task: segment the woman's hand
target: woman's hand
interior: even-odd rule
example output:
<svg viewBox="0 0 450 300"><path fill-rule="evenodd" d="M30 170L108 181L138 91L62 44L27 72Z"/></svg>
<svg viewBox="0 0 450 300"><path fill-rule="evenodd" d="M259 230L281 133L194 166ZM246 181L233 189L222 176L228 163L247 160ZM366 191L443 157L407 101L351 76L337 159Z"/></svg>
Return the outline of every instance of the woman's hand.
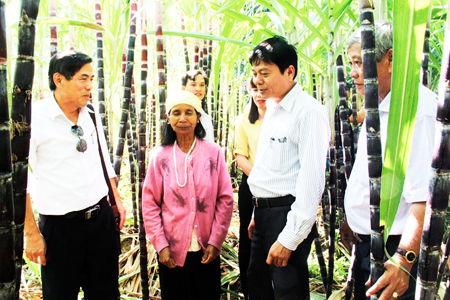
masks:
<svg viewBox="0 0 450 300"><path fill-rule="evenodd" d="M159 254L159 262L165 265L170 268L174 268L177 266L175 261L169 248L170 247L166 247L162 249Z"/></svg>
<svg viewBox="0 0 450 300"><path fill-rule="evenodd" d="M211 245L208 245L205 251L201 261L202 264L208 264L210 263L218 256L219 250L215 247Z"/></svg>

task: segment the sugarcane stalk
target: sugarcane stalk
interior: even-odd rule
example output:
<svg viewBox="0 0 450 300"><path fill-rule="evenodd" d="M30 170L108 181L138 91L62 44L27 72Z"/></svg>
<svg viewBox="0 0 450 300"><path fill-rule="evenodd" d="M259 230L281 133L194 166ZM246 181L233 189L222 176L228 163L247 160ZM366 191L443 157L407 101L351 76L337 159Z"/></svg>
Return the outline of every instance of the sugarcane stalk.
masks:
<svg viewBox="0 0 450 300"><path fill-rule="evenodd" d="M434 299L436 292L436 284L438 273L440 254L440 250L445 229L445 220L447 216L448 198L450 187L450 158L448 154L450 150L450 44L449 31L450 19L447 17L447 25L440 79L440 85L438 101L438 107L436 117L439 134L435 141L435 146L431 166L431 172L426 211L420 250L418 270L418 277L416 289L416 299Z"/></svg>
<svg viewBox="0 0 450 300"><path fill-rule="evenodd" d="M352 247L352 251L350 264L349 269L345 294L345 300L350 300L352 297L355 279L353 270L354 264L356 257L356 244L353 244Z"/></svg>
<svg viewBox="0 0 450 300"><path fill-rule="evenodd" d="M16 64L12 96L11 120L13 124L11 144L12 159L13 165L13 176L14 218L15 227L14 232L15 249L16 281L15 289L17 299L20 287L22 262L23 244L23 237L25 212L29 147L30 137L31 106L32 100L32 88L34 73L34 54L35 32L35 24L39 8L39 0L22 0L20 12L21 16L19 23L19 32L18 53Z"/></svg>
<svg viewBox="0 0 450 300"><path fill-rule="evenodd" d="M57 47L58 43L57 34L57 25L50 25L50 57L51 57L58 52ZM49 17L56 17L56 0L49 0Z"/></svg>
<svg viewBox="0 0 450 300"><path fill-rule="evenodd" d="M130 121L127 124L126 132L128 151L129 156L130 174L131 195L132 195L131 199L132 205L133 220L133 224L135 229L138 230L137 218L138 218L137 214L136 197L136 173L134 155L133 148L133 144Z"/></svg>
<svg viewBox="0 0 450 300"><path fill-rule="evenodd" d="M439 291L439 287L441 283L447 264L449 258L450 252L450 240L448 237L447 240L443 256L438 270L438 274L436 282L436 289L437 293Z"/></svg>
<svg viewBox="0 0 450 300"><path fill-rule="evenodd" d="M203 55L203 46L200 50L200 45L203 45L203 41L199 41L199 60L197 69L202 70L203 68L203 62L204 64Z"/></svg>
<svg viewBox="0 0 450 300"><path fill-rule="evenodd" d="M206 73L207 73L208 78L212 79L211 78L210 76L212 67L212 60L213 42L211 38L208 42L208 64ZM209 21L209 32L212 32L213 28L212 19L210 16ZM211 14L211 11L210 12ZM211 85L211 82L210 83Z"/></svg>
<svg viewBox="0 0 450 300"><path fill-rule="evenodd" d="M138 160L139 182L138 200L139 208L139 238L140 260L140 270L142 294L142 300L149 300L149 277L147 269L148 265L148 256L146 235L142 210L142 197L143 185L146 173L146 149L147 133L146 129L147 121L147 86L148 64L148 51L146 17L144 12L141 19L142 26L141 43L141 94L140 107L139 130L139 145ZM141 8L143 5L143 0L141 0Z"/></svg>
<svg viewBox="0 0 450 300"><path fill-rule="evenodd" d="M341 139L341 143L343 150L343 159L345 171L345 178L348 183L349 176L352 169L352 156L351 154L352 138L350 134L350 125L348 115L348 103L347 82L346 82L342 55L340 54L337 59L336 63L337 73L337 77L339 96L339 112Z"/></svg>
<svg viewBox="0 0 450 300"><path fill-rule="evenodd" d="M164 44L162 22L163 19L162 4L160 1L154 1L155 24L155 28L156 32L155 36L156 40L156 51L158 74L158 88L159 98L160 116L159 120L160 124L160 132L162 133L166 124L165 112L166 88L166 70L164 60Z"/></svg>
<svg viewBox="0 0 450 300"><path fill-rule="evenodd" d="M207 40L203 40L203 70L206 74L208 67L208 42Z"/></svg>
<svg viewBox="0 0 450 300"><path fill-rule="evenodd" d="M105 98L104 79L104 69L103 46L103 36L102 31L96 31L96 44L97 48L96 52L97 62L97 76L98 105L98 111L100 116L103 129L108 148L110 151L110 157L112 157L112 150L111 145L109 139L108 120L106 112ZM101 0L95 0L95 18L96 24L102 26L102 17Z"/></svg>
<svg viewBox="0 0 450 300"><path fill-rule="evenodd" d="M329 235L330 213L330 202L328 192L328 188L329 182L328 184L329 179L327 179L327 184L326 182L325 190L322 196L321 202L322 210L322 221L324 228L325 233L324 234L327 238Z"/></svg>
<svg viewBox="0 0 450 300"><path fill-rule="evenodd" d="M421 64L422 70L422 84L427 87L430 88L431 84L429 68L429 60L430 50L429 41L430 37L431 17L432 10L430 6L427 22L425 33L424 45L423 49L422 66ZM430 4L430 5L431 7L432 5L432 0Z"/></svg>
<svg viewBox="0 0 450 300"><path fill-rule="evenodd" d="M15 264L14 233L14 214L13 197L12 174L11 148L10 129L10 124L7 87L7 57L5 11L5 4L3 0L0 0L0 138L2 145L0 148L0 241L0 299L15 299L16 271Z"/></svg>
<svg viewBox="0 0 450 300"><path fill-rule="evenodd" d="M185 36L182 37L184 51L186 68L186 71L189 71L190 69L189 55L187 43L187 40ZM186 31L185 25L184 14L180 7L181 30L184 31Z"/></svg>
<svg viewBox="0 0 450 300"><path fill-rule="evenodd" d="M373 284L380 278L384 271L384 227L380 225L380 196L382 165L380 131L380 125L378 105L379 103L377 66L375 56L375 33L373 5L371 1L365 0L359 0L358 7L360 13L361 35L361 49L364 74L365 102L366 127L367 137L367 145L368 167L370 198L371 238L371 283ZM371 299L378 299L378 293L371 296Z"/></svg>
<svg viewBox="0 0 450 300"><path fill-rule="evenodd" d="M334 127L334 133L335 137L334 140L335 148L335 152L336 158L335 156L336 178L337 200L337 211L336 224L339 228L344 218L343 207L344 192L346 187L345 173L343 168L341 168L341 151L342 147L341 128L341 123L339 117L339 110L338 105L335 110Z"/></svg>
<svg viewBox="0 0 450 300"><path fill-rule="evenodd" d="M136 36L136 20L133 11L136 11L136 9L130 9L130 22L128 46L127 55L127 60L126 69L124 77L124 89L123 96L121 117L119 129L119 135L115 154L114 159L114 168L116 175L116 185L118 185L120 178L120 171L125 141L126 128L128 121L130 107L131 95L131 88L132 78L134 63L134 52ZM131 0L130 7L137 6L136 0Z"/></svg>
<svg viewBox="0 0 450 300"><path fill-rule="evenodd" d="M334 268L335 239L336 218L337 194L337 178L336 155L336 147L330 147L328 154L330 159L329 170L329 190L328 188L330 203L330 225L329 247L328 276L326 288L326 298L330 297L332 291Z"/></svg>
<svg viewBox="0 0 450 300"><path fill-rule="evenodd" d="M318 224L316 222L316 226L313 226L313 231L314 237L315 235L314 241L316 252L316 254L320 268L320 272L323 284L325 289L327 288L327 283L328 285L327 278L328 278L327 274L327 270L323 254L321 241L317 228Z"/></svg>
<svg viewBox="0 0 450 300"><path fill-rule="evenodd" d="M353 159L352 163L353 165L356 155L357 151L357 147L359 136L359 129L357 117L357 109L358 111L357 102L357 94L355 85L353 83L352 88L352 104L353 124L352 132L353 136L353 152L354 154L352 158Z"/></svg>

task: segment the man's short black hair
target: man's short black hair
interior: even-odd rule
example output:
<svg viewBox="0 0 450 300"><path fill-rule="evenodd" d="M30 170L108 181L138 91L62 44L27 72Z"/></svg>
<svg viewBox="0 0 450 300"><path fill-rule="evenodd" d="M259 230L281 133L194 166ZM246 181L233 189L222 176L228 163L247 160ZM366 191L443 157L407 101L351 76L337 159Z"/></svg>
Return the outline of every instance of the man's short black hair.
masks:
<svg viewBox="0 0 450 300"><path fill-rule="evenodd" d="M293 65L295 69L294 78L295 79L297 72L298 58L296 50L294 46L288 43L286 39L280 36L274 36L274 37L267 39L256 46L250 54L249 59L251 65L258 65L262 61L267 64L276 64L283 75L285 71L290 65Z"/></svg>
<svg viewBox="0 0 450 300"><path fill-rule="evenodd" d="M198 75L201 75L204 79L206 87L207 85L208 87L209 79L205 71L201 70L191 70L189 71L188 71L182 75L181 82L182 86L186 86L188 79L192 81L195 81L195 77Z"/></svg>
<svg viewBox="0 0 450 300"><path fill-rule="evenodd" d="M68 80L71 80L74 75L85 65L93 62L92 58L85 54L80 52L74 51L64 51L54 54L50 61L48 74L49 78L49 82L50 90L54 91L57 88L53 80L53 76L56 72L62 75Z"/></svg>

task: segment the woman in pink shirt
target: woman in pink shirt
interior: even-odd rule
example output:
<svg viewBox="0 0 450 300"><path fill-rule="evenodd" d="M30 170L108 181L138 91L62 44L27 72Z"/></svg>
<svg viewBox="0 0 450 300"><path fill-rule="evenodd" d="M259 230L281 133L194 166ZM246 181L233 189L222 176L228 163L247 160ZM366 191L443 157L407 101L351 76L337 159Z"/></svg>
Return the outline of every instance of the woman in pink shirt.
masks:
<svg viewBox="0 0 450 300"><path fill-rule="evenodd" d="M200 299L211 300L220 299L220 250L227 234L233 210L233 193L226 163L221 150L217 144L204 141L205 130L199 122L201 105L197 97L190 92L180 91L170 94L166 102L166 117L168 121L165 130L161 146L153 150L143 190L143 216L147 235L159 255L159 270L162 300Z"/></svg>

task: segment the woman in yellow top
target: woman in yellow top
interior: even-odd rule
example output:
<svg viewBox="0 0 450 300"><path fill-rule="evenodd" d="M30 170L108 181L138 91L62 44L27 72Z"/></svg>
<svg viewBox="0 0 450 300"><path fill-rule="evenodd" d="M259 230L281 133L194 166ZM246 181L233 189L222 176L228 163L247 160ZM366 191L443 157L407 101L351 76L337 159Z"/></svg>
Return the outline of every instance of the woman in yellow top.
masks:
<svg viewBox="0 0 450 300"><path fill-rule="evenodd" d="M237 163L243 172L241 184L239 188L238 199L240 222L239 260L239 264L242 290L246 299L248 299L247 288L247 271L250 259L251 243L248 232L248 228L252 217L253 208L252 201L252 196L247 181L248 176L253 166L256 155L257 146L263 120L266 109L266 100L263 100L259 94L257 87L251 78L250 85L252 98L250 111L239 116L236 124L235 149L234 153L236 157Z"/></svg>

